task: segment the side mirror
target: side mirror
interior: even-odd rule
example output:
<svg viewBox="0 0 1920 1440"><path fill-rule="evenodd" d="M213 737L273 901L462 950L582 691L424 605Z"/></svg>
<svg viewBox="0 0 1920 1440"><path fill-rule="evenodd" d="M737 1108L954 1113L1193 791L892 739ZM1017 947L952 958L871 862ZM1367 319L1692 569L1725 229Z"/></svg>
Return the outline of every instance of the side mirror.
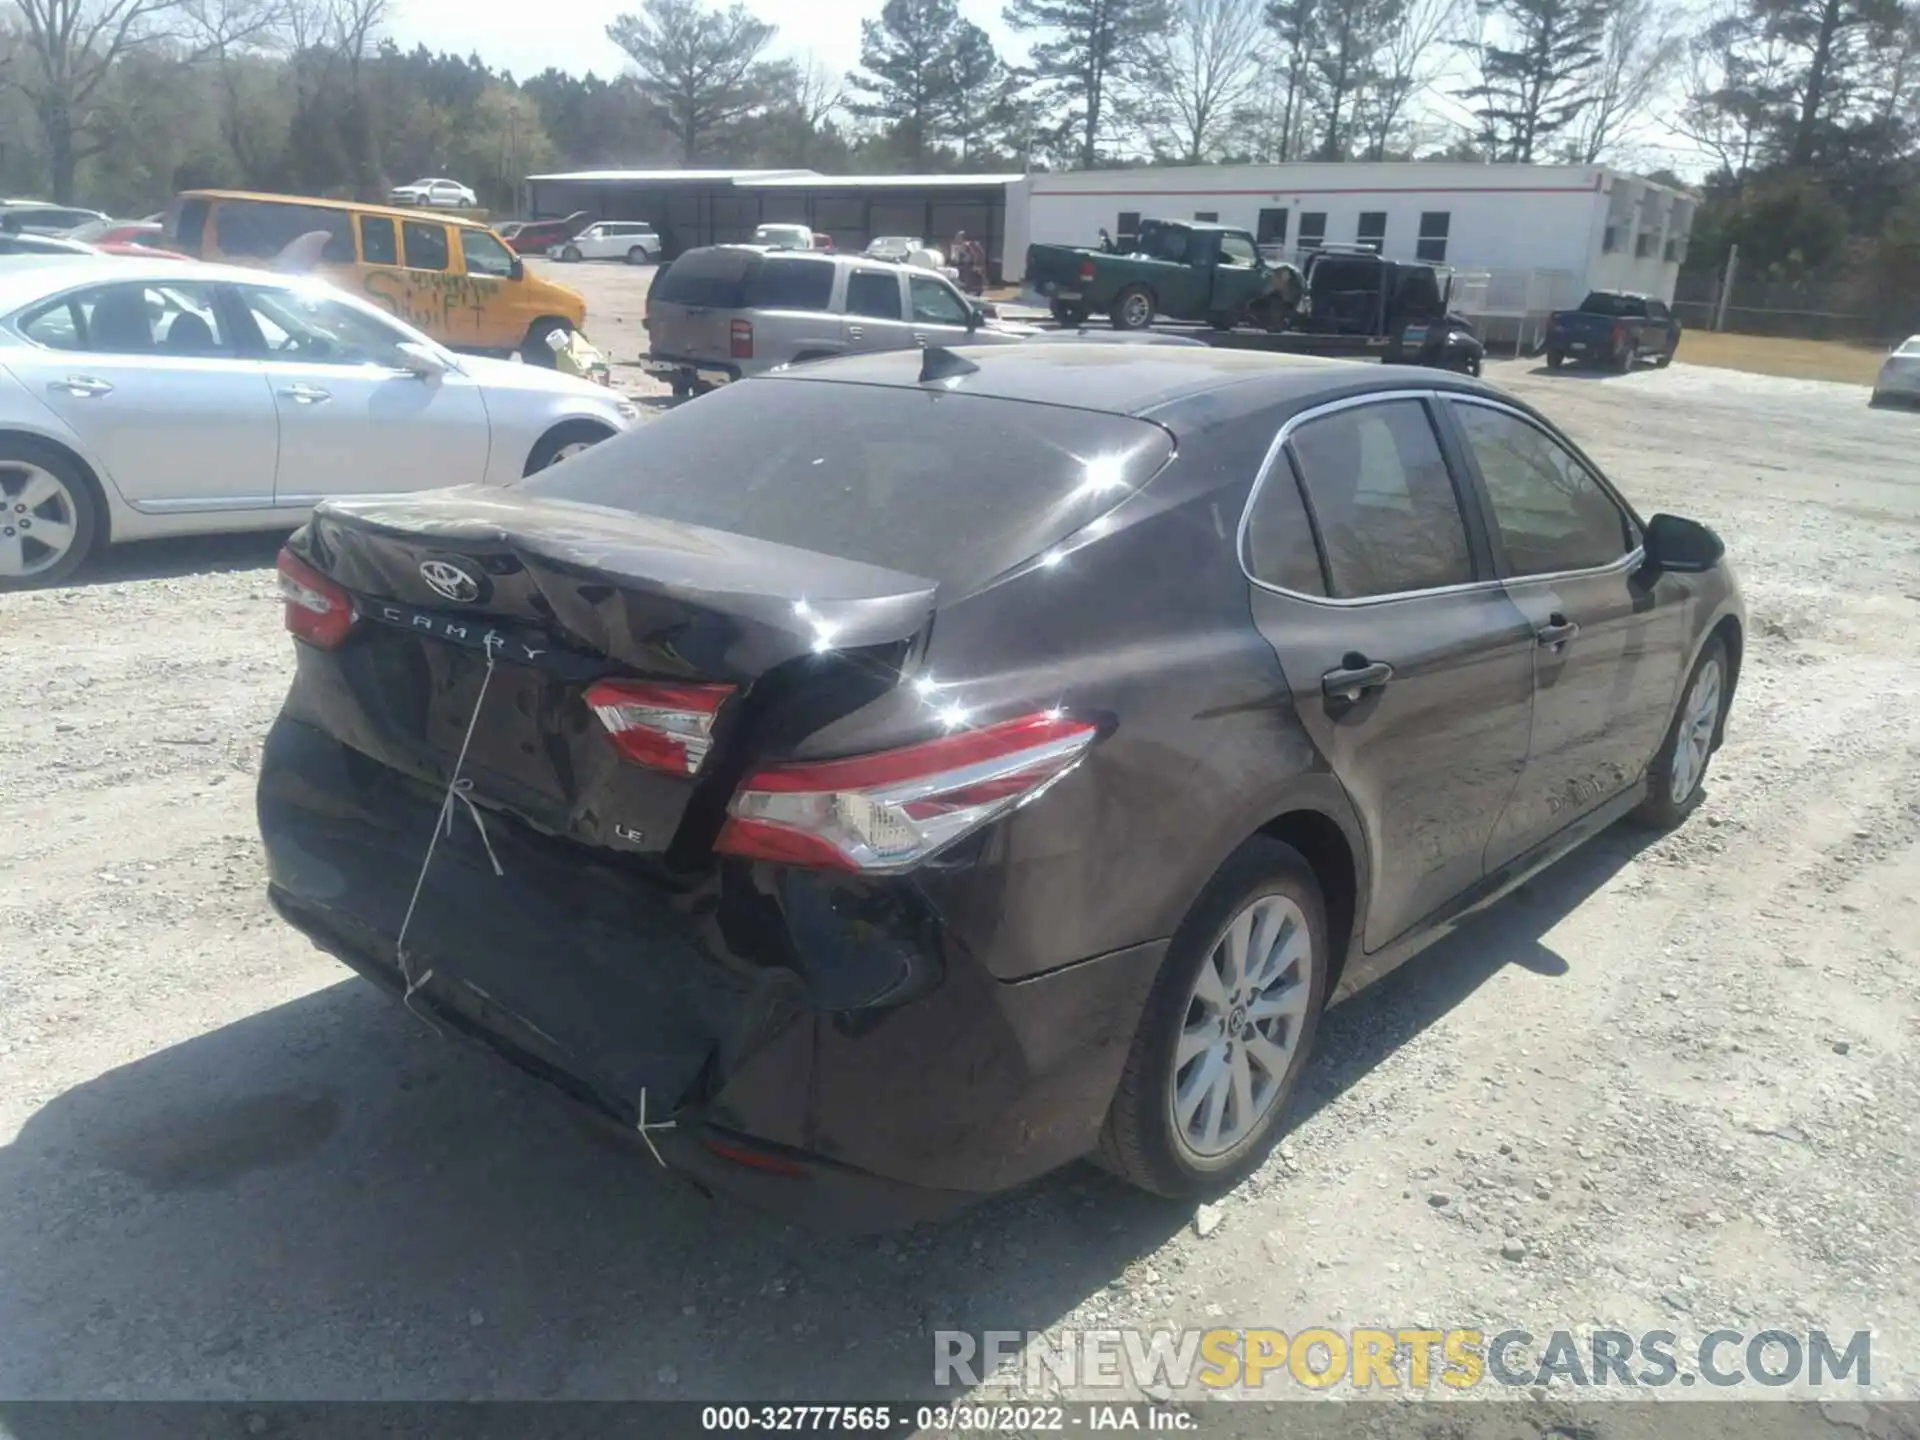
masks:
<svg viewBox="0 0 1920 1440"><path fill-rule="evenodd" d="M517 282L525 278L526 272L524 261L516 254L511 262L510 279Z"/></svg>
<svg viewBox="0 0 1920 1440"><path fill-rule="evenodd" d="M1657 514L1648 521L1644 538L1644 548L1648 564L1660 570L1675 573L1699 573L1713 569L1725 555L1725 544L1712 529L1695 521L1668 514Z"/></svg>
<svg viewBox="0 0 1920 1440"><path fill-rule="evenodd" d="M969 303L967 328L970 333L979 328L988 318L985 307L977 303Z"/></svg>
<svg viewBox="0 0 1920 1440"><path fill-rule="evenodd" d="M401 365L409 373L427 382L436 382L444 376L448 367L442 356L427 347L414 342L403 342L396 347Z"/></svg>

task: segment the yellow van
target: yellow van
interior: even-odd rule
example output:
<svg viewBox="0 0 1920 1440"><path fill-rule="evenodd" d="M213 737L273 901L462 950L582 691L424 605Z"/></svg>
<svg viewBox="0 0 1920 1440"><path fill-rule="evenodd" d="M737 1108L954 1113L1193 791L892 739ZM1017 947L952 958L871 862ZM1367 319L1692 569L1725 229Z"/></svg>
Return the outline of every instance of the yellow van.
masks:
<svg viewBox="0 0 1920 1440"><path fill-rule="evenodd" d="M198 190L178 194L166 212L164 236L168 246L205 261L267 267L297 238L318 231L328 237L314 270L336 284L369 298L450 348L503 355L517 351L530 363L554 365L548 334L583 328L586 306L580 293L528 273L521 259L482 223L428 211L256 193Z"/></svg>

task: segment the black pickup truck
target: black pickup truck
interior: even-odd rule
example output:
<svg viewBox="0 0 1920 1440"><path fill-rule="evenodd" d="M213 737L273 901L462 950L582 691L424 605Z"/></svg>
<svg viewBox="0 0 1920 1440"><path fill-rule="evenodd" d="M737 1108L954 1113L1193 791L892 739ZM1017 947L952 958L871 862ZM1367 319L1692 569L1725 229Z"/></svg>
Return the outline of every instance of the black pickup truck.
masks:
<svg viewBox="0 0 1920 1440"><path fill-rule="evenodd" d="M1576 310L1551 312L1548 322L1545 346L1548 367L1557 369L1569 359L1580 360L1625 373L1640 359L1650 359L1661 368L1671 363L1680 340L1681 326L1664 302L1643 295L1620 292L1597 291L1590 293Z"/></svg>

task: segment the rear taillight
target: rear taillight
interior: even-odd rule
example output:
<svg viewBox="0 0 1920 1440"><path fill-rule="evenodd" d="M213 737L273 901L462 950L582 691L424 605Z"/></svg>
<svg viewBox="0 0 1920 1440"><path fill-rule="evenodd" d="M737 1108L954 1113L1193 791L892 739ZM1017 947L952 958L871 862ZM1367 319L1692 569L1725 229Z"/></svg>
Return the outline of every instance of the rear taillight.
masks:
<svg viewBox="0 0 1920 1440"><path fill-rule="evenodd" d="M1083 282L1092 282L1096 274L1096 268L1094 263L1090 258L1082 262L1079 272L1079 279Z"/></svg>
<svg viewBox="0 0 1920 1440"><path fill-rule="evenodd" d="M345 589L284 548L278 556L279 589L284 602L285 626L295 637L322 649L335 650L345 641L355 622L356 617L351 597Z"/></svg>
<svg viewBox="0 0 1920 1440"><path fill-rule="evenodd" d="M725 854L811 867L882 872L910 867L995 818L1031 800L1077 763L1097 736L1095 725L1048 711L900 749L846 759L770 766L746 777L735 796L715 848Z"/></svg>
<svg viewBox="0 0 1920 1440"><path fill-rule="evenodd" d="M1616 349L1624 345L1627 339L1627 327L1617 323L1613 328L1612 335L1612 344Z"/></svg>
<svg viewBox="0 0 1920 1440"><path fill-rule="evenodd" d="M750 321L742 319L736 319L731 322L730 335L730 354L732 359L752 359L754 354L753 339L753 327Z"/></svg>
<svg viewBox="0 0 1920 1440"><path fill-rule="evenodd" d="M734 693L734 687L722 684L682 684L615 680L596 683L587 691L586 701L608 733L615 748L628 759L650 768L685 777L697 773L711 748L713 726L721 705Z"/></svg>

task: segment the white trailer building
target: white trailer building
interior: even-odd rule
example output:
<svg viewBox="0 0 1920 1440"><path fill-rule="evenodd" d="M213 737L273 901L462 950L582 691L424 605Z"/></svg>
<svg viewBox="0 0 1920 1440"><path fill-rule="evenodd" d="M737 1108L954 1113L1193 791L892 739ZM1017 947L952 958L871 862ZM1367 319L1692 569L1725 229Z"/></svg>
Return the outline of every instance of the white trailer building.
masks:
<svg viewBox="0 0 1920 1440"><path fill-rule="evenodd" d="M1322 244L1367 245L1390 259L1443 262L1455 271L1455 308L1478 319L1490 340L1533 342L1549 310L1574 306L1589 289L1625 289L1671 301L1691 231L1696 202L1684 192L1597 166L1418 163L1342 163L1148 168L1032 175L1009 186L1003 268L1007 281L1021 279L1028 243L1093 244L1102 228L1118 239L1149 218L1215 221L1252 230L1261 244L1298 257Z"/></svg>

